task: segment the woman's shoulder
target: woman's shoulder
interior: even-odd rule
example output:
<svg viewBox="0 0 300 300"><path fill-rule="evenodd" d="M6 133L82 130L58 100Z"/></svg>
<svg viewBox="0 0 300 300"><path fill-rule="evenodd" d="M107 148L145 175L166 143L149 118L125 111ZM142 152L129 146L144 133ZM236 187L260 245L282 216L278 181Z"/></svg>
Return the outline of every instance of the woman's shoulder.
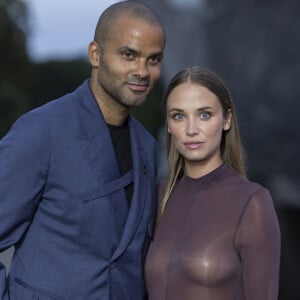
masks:
<svg viewBox="0 0 300 300"><path fill-rule="evenodd" d="M244 199L248 199L253 197L263 199L270 199L271 197L269 189L261 184L250 178L248 178L239 174L232 170L230 170L228 174L230 173L230 175L224 180L222 184L222 188L227 189L225 190L230 189L234 195L236 193L235 192L239 195Z"/></svg>
<svg viewBox="0 0 300 300"><path fill-rule="evenodd" d="M227 167L228 171L228 175L225 181L228 183L232 183L234 185L241 185L253 190L266 190L268 189L261 184L262 183L257 182L249 177L243 176L239 174L235 171Z"/></svg>

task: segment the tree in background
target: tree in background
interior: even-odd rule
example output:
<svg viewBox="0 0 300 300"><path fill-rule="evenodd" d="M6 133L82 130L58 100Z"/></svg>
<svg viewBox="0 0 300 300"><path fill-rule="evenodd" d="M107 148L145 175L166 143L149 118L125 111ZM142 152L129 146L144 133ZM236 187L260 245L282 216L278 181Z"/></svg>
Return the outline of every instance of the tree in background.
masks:
<svg viewBox="0 0 300 300"><path fill-rule="evenodd" d="M0 58L0 136L2 136L9 128L11 124L16 118L19 115L29 107L29 100L28 89L32 72L32 64L28 56L26 45L26 35L28 32L27 6L21 1L17 0L0 0Z"/></svg>

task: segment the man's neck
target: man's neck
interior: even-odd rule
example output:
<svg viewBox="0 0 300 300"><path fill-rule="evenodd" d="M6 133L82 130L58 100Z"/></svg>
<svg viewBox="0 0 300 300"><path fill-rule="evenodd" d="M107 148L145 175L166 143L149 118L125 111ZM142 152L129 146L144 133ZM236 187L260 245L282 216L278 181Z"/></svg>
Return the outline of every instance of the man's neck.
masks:
<svg viewBox="0 0 300 300"><path fill-rule="evenodd" d="M106 122L107 123L116 126L122 126L127 119L129 114L129 109L124 109L126 108L120 109L120 107L112 107L104 102L100 100L100 101L97 100L99 106L101 110L103 116Z"/></svg>
<svg viewBox="0 0 300 300"><path fill-rule="evenodd" d="M129 107L126 107L120 103L111 100L111 101L104 99L104 97L100 95L99 90L97 93L97 87L93 86L93 82L90 81L90 86L96 100L99 106L106 123L116 126L120 126L124 124L124 123L128 117L129 113Z"/></svg>

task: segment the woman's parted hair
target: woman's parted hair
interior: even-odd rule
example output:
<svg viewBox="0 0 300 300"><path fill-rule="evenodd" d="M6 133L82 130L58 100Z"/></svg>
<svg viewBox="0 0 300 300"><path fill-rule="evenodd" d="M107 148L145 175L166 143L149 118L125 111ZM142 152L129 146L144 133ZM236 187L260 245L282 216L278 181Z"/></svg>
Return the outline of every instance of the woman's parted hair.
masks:
<svg viewBox="0 0 300 300"><path fill-rule="evenodd" d="M216 95L219 100L223 110L224 118L230 110L232 115L231 126L229 130L223 132L221 142L221 154L222 160L238 173L244 177L246 173L245 168L244 152L241 142L235 109L229 91L221 78L217 74L210 70L202 67L195 66L193 67L187 68L177 73L170 81L165 93L164 100L165 116L168 96L172 92L174 88L183 83L188 82L194 83L207 88L209 90ZM168 200L170 196L178 178L182 176L184 169L184 159L174 146L172 142L171 136L167 131L167 143L168 167L167 182L164 195L161 204L161 215L163 214Z"/></svg>

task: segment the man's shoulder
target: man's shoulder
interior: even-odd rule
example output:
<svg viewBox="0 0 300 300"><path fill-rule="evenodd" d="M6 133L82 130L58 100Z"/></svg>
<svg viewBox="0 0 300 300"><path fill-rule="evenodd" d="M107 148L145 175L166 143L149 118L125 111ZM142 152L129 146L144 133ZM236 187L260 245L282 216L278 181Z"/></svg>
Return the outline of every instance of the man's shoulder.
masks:
<svg viewBox="0 0 300 300"><path fill-rule="evenodd" d="M74 90L63 95L57 98L51 100L42 105L39 106L29 111L20 117L23 119L31 119L36 120L41 119L45 122L57 122L62 119L65 123L67 119L70 119L74 111L78 107L79 102L82 97L83 84Z"/></svg>
<svg viewBox="0 0 300 300"><path fill-rule="evenodd" d="M36 132L40 134L47 131L51 128L52 131L56 129L61 130L66 127L69 122L73 122L72 117L77 109L76 108L78 101L75 99L80 98L77 91L80 87L74 91L70 93L66 94L61 97L51 100L46 103L31 110L19 116L12 126L11 131L12 129L16 132L31 131L33 135Z"/></svg>
<svg viewBox="0 0 300 300"><path fill-rule="evenodd" d="M84 88L84 84L83 84L78 87L72 91L67 92L63 95L54 99L53 99L46 103L34 109L34 111L38 111L45 112L49 111L49 112L63 109L67 109L73 106L76 102L76 100L79 100L82 95L82 91Z"/></svg>

